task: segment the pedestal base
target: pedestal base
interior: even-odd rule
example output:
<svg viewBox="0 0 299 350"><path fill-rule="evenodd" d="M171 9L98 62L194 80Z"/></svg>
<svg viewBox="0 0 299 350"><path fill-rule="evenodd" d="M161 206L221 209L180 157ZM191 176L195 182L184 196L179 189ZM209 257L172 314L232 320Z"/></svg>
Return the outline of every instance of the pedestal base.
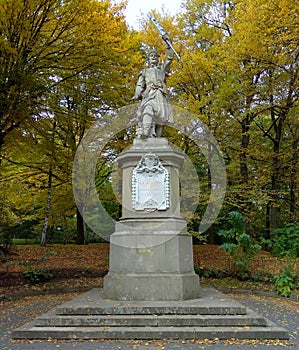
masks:
<svg viewBox="0 0 299 350"><path fill-rule="evenodd" d="M105 279L104 297L108 299L117 300L134 300L138 301L171 300L187 300L197 298L199 298L199 286L198 277L194 274L178 274L174 275L170 274L159 274L151 275L147 274L121 275L110 273Z"/></svg>
<svg viewBox="0 0 299 350"><path fill-rule="evenodd" d="M115 300L186 300L199 298L200 289L198 276L194 272L192 244L192 237L187 233L175 234L169 232L149 234L145 233L141 234L125 232L120 233L114 233L111 238L110 247L110 267L108 275L104 279L104 298Z"/></svg>

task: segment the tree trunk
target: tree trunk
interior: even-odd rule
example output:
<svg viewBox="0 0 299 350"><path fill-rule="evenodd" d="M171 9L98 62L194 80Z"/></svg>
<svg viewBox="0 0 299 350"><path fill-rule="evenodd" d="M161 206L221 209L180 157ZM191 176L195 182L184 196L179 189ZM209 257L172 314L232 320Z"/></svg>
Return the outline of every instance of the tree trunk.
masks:
<svg viewBox="0 0 299 350"><path fill-rule="evenodd" d="M212 225L208 228L207 233L208 233L207 237L207 240L208 244L216 244L218 236L213 228L213 225ZM209 141L208 146L208 164L212 164L213 151L213 147ZM210 165L207 170L208 184L208 190L211 191L212 189L212 181L211 170ZM208 205L212 203L208 203L207 211L208 217L209 219L212 215L213 217L213 207L210 207L210 205ZM209 117L209 128L211 128L210 119Z"/></svg>
<svg viewBox="0 0 299 350"><path fill-rule="evenodd" d="M269 200L266 204L266 209L265 226L265 233L264 238L266 239L270 239L271 225L270 217L270 213L271 209L270 210L270 205Z"/></svg>
<svg viewBox="0 0 299 350"><path fill-rule="evenodd" d="M241 125L242 129L241 147L239 159L240 165L240 178L241 176L240 182L242 186L243 193L240 194L241 207L243 208L243 212L245 223L245 230L249 235L250 229L250 217L251 203L249 200L247 191L249 190L249 185L248 183L249 177L247 159L247 152L250 140L249 133L249 127L250 123L249 116L246 116L242 121Z"/></svg>
<svg viewBox="0 0 299 350"><path fill-rule="evenodd" d="M4 134L0 129L0 166L2 162L2 150L4 143Z"/></svg>
<svg viewBox="0 0 299 350"><path fill-rule="evenodd" d="M53 164L55 152L55 138L56 122L54 119L52 127L51 149L50 152L50 160L48 176L47 193L47 197L45 214L44 223L41 236L41 240L40 244L44 247L47 243L47 239L48 239L47 235L48 231L49 218L51 210L51 197L52 191L53 169Z"/></svg>
<svg viewBox="0 0 299 350"><path fill-rule="evenodd" d="M279 210L277 201L279 188L278 185L279 171L278 156L278 152L277 154L274 150L274 155L272 165L271 186L271 196L272 198L270 202L270 227L272 231L278 227L278 216ZM276 148L275 145L274 148Z"/></svg>
<svg viewBox="0 0 299 350"><path fill-rule="evenodd" d="M67 215L63 214L63 243L66 244L68 243L67 226L67 223L66 216Z"/></svg>
<svg viewBox="0 0 299 350"><path fill-rule="evenodd" d="M293 151L293 154L291 163L290 182L290 212L289 221L292 223L296 223L297 218L296 209L297 206L296 199L297 177L296 177L298 166L298 147L299 139L295 139L294 138L292 147Z"/></svg>
<svg viewBox="0 0 299 350"><path fill-rule="evenodd" d="M40 244L44 247L47 243L47 236L49 219L51 208L51 202L52 182L52 161L51 161L49 173L48 178L47 198L45 215L43 229L42 228L41 240Z"/></svg>
<svg viewBox="0 0 299 350"><path fill-rule="evenodd" d="M82 216L78 208L77 207L77 212L76 210L77 216L77 231L76 240L76 244L81 245L86 244L85 229L85 224Z"/></svg>
<svg viewBox="0 0 299 350"><path fill-rule="evenodd" d="M282 135L283 123L285 117L281 116L276 117L275 112L271 109L271 115L275 132L275 135L273 139L273 156L272 161L271 184L271 196L272 198L270 202L270 226L272 231L278 227L278 221L279 209L278 200L279 186L280 172L281 174L280 167L280 163L279 159L280 155L280 147Z"/></svg>

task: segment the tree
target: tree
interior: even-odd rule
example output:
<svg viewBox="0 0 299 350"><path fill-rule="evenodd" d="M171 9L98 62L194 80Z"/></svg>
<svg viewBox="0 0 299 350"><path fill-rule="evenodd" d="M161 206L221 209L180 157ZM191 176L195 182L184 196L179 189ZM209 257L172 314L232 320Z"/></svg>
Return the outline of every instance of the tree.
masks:
<svg viewBox="0 0 299 350"><path fill-rule="evenodd" d="M237 27L239 33L243 32L243 36L237 36L242 48L241 54L252 62L259 65L263 73L260 86L259 109L259 120L268 112L272 122L265 128L260 120L257 124L262 132L263 137L267 137L272 143L272 161L269 211L268 231L276 228L279 224L279 203L284 197L283 192L287 189L282 185L286 182L283 180L285 172L288 167L286 161L293 157L292 155L286 156L289 147L285 147L289 139L289 126L294 136L294 131L297 127L296 118L293 118L294 108L297 104L299 90L298 85L299 72L298 67L298 46L296 42L298 23L297 12L298 6L290 1L276 0L271 2L250 0L252 1L241 1L238 7L237 15L239 20ZM296 143L295 139L291 149ZM288 183L287 187L293 187Z"/></svg>
<svg viewBox="0 0 299 350"><path fill-rule="evenodd" d="M178 74L174 74L171 79L176 100L189 109L208 125L220 144L227 162L228 186L224 210L238 210L243 213L246 224L246 232L256 227L256 215L263 215L268 207L271 219L266 225L273 228L283 220L283 210L279 212L278 207L288 201L295 203L294 188L298 182L296 178L290 183L288 164L293 164L295 169L294 158L296 145L297 125L294 111L298 101L298 47L296 43L298 19L296 13L297 5L289 1L261 1L249 0L239 1L197 0L186 2L185 11L179 17L181 35L183 63ZM259 230L264 226L259 222ZM285 195L289 192L292 197Z"/></svg>
<svg viewBox="0 0 299 350"><path fill-rule="evenodd" d="M2 37L1 56L2 62L1 91L2 107L1 122L2 158L9 164L17 164L19 176L26 169L33 173L33 177L47 178L47 185L42 185L40 195L45 194L43 189L47 188L47 203L45 213L44 237L46 232L50 216L55 214L53 210L60 210L64 217L74 202L72 198L71 177L72 163L76 149L86 131L95 119L100 119L104 122L108 122L105 113L122 105L125 98L130 96L131 81L130 70L138 69L137 60L140 55L138 34L128 33L122 12L124 4L112 6L109 1L91 1L83 2L74 0L61 2L46 0L39 2L33 0L24 3L4 1L3 16L0 21ZM69 194L64 195L66 212L61 204L60 209L55 204L60 201L57 191L60 187ZM20 148L15 148L13 140L17 136L26 153L22 152ZM82 230L78 230L78 242L83 243ZM3 149L4 136L6 143ZM10 98L14 92L14 99Z"/></svg>
<svg viewBox="0 0 299 350"><path fill-rule="evenodd" d="M106 60L111 51L121 51L120 40L120 34L126 28L121 15L123 4L112 7L109 0L100 2L91 0L87 1L73 0L62 1L50 0L38 1L34 0L24 1L1 0L0 13L0 66L0 150L2 147L6 136L30 117L39 115L46 97L49 93L51 94L54 87L89 69L98 69L99 65L109 64L110 60Z"/></svg>

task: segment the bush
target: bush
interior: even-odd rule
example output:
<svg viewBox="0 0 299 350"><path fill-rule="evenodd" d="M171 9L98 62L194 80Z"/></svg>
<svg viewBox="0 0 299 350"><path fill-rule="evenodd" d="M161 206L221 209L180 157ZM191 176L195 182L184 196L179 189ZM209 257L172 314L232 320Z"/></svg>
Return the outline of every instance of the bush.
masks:
<svg viewBox="0 0 299 350"><path fill-rule="evenodd" d="M261 246L253 241L249 235L245 231L245 223L242 214L236 211L233 211L228 214L229 216L229 221L231 228L226 230L221 230L217 233L224 238L225 242L220 247L229 253L234 260L235 264L236 273L237 277L244 280L250 278L249 263L253 261L256 254L261 250Z"/></svg>
<svg viewBox="0 0 299 350"><path fill-rule="evenodd" d="M285 264L286 260L288 263L283 270L282 269L278 275L274 276L274 284L278 293L283 296L288 297L292 296L294 290L299 287L298 284L298 274L294 270L293 266L290 261L290 259L294 259L299 257L299 226L293 223L286 223L284 227L273 230L271 234L271 238L263 241L269 249L272 255L278 257Z"/></svg>
<svg viewBox="0 0 299 350"><path fill-rule="evenodd" d="M0 226L0 260L6 260L6 256L10 253L13 243L13 238L12 240L13 234L13 227L5 226Z"/></svg>
<svg viewBox="0 0 299 350"><path fill-rule="evenodd" d="M275 256L280 257L295 258L299 257L299 226L292 223L286 223L284 227L273 230L271 235L271 239L265 240L264 243L266 243L269 248L271 253Z"/></svg>
<svg viewBox="0 0 299 350"><path fill-rule="evenodd" d="M26 220L24 221L18 225L15 226L14 235L13 234L14 239L23 239L28 240L33 239L37 240L38 239L35 231L35 224L36 226L38 224L38 220Z"/></svg>
<svg viewBox="0 0 299 350"><path fill-rule="evenodd" d="M216 269L213 267L202 268L202 267L195 265L194 266L195 273L202 277L208 278L212 278L219 279L227 277L230 275L229 272Z"/></svg>
<svg viewBox="0 0 299 350"><path fill-rule="evenodd" d="M14 227L6 226L0 226L0 244L5 246L9 246L12 244L12 240L13 236Z"/></svg>
<svg viewBox="0 0 299 350"><path fill-rule="evenodd" d="M287 297L291 297L293 293L294 290L299 287L298 282L298 275L294 272L293 267L289 262L288 266L286 266L284 270L281 270L279 275L274 276L274 284L278 293L283 296Z"/></svg>

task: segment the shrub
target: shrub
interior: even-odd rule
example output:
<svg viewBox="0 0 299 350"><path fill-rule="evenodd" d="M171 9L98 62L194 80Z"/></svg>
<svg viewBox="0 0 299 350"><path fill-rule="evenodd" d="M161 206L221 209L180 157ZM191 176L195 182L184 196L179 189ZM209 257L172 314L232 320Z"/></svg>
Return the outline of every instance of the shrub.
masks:
<svg viewBox="0 0 299 350"><path fill-rule="evenodd" d="M4 247L7 251L9 251L12 245L13 241L13 227L5 226L0 226L0 245Z"/></svg>
<svg viewBox="0 0 299 350"><path fill-rule="evenodd" d="M291 297L293 293L294 289L298 288L299 287L298 282L298 275L294 272L293 267L290 263L283 269L285 270L281 270L279 275L274 276L274 284L278 293L283 296L287 297Z"/></svg>
<svg viewBox="0 0 299 350"><path fill-rule="evenodd" d="M295 258L299 257L299 226L293 223L286 223L284 227L273 230L272 234L270 239L264 241L269 247L271 253L275 256L280 257Z"/></svg>
<svg viewBox="0 0 299 350"><path fill-rule="evenodd" d="M217 279L224 278L229 276L229 272L216 269L213 267L209 267L205 268L195 265L194 266L195 273L202 277L209 278L213 278Z"/></svg>
<svg viewBox="0 0 299 350"><path fill-rule="evenodd" d="M235 263L236 275L241 279L250 279L249 263L253 261L256 254L261 250L261 246L253 241L249 235L245 231L245 223L242 214L236 211L233 211L228 214L229 216L229 221L231 228L226 230L220 230L217 234L223 237L225 242L220 247L229 253L233 259Z"/></svg>

